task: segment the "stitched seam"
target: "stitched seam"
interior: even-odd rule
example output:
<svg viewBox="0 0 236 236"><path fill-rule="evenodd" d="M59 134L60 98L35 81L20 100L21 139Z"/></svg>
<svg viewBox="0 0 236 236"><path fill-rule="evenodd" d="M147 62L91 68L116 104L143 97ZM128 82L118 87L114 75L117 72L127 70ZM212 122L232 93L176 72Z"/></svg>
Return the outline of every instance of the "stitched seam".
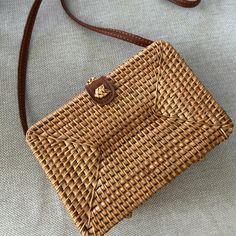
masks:
<svg viewBox="0 0 236 236"><path fill-rule="evenodd" d="M145 44L149 44L148 45L152 43L152 40L151 42L142 40L139 41L137 37L137 39L132 41L132 39L125 37L121 36L123 35L118 35L114 33L104 30L100 29L97 29L97 32L100 32L104 34L112 36L118 38L128 41L132 43L135 42L135 44L137 44L143 46L148 46Z"/></svg>
<svg viewBox="0 0 236 236"><path fill-rule="evenodd" d="M149 43L151 40L146 39L140 36L136 35L123 31L109 28L109 30L123 34L128 35L131 37L135 38L144 42Z"/></svg>

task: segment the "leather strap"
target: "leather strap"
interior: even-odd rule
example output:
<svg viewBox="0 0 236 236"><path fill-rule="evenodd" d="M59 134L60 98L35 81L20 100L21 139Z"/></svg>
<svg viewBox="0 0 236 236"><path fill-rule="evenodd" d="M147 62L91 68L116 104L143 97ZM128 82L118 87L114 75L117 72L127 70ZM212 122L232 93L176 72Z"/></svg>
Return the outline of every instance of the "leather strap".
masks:
<svg viewBox="0 0 236 236"><path fill-rule="evenodd" d="M24 134L26 134L28 127L27 122L25 101L26 79L27 65L28 55L31 37L34 25L38 11L43 0L35 0L28 16L24 31L19 55L18 72L18 84L17 88L18 92L18 103L20 119L22 127ZM62 6L66 13L70 18L81 26L105 35L113 37L122 40L135 44L139 46L145 47L151 44L153 41L134 34L123 31L117 29L97 27L84 22L75 17L68 8L65 3L65 0L60 0ZM167 0L183 7L194 7L199 4L201 0Z"/></svg>
<svg viewBox="0 0 236 236"><path fill-rule="evenodd" d="M132 34L127 32L115 29L109 28L104 28L91 25L84 22L80 20L73 15L68 8L65 3L65 0L61 0L62 7L63 7L67 15L73 20L80 25L84 27L93 31L95 31L102 34L116 38L129 42L135 44L139 46L145 47L149 45L154 41L147 39L146 39L137 35Z"/></svg>
<svg viewBox="0 0 236 236"><path fill-rule="evenodd" d="M180 6L187 8L192 8L197 6L201 1L202 0L169 0L169 1L174 3Z"/></svg>

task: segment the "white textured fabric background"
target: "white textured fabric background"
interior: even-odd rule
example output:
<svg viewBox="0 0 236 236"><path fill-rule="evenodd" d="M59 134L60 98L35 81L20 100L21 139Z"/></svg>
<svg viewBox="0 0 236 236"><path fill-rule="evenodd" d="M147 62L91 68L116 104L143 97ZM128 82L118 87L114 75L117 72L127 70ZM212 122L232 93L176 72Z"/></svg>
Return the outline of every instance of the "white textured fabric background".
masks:
<svg viewBox="0 0 236 236"><path fill-rule="evenodd" d="M200 6L194 9L183 9L163 0L68 0L75 14L87 21L102 26L114 27L139 34L151 39L163 39L172 43L235 122L236 119L236 0L203 0ZM68 236L79 235L63 206L25 142L19 122L17 108L16 83L18 53L24 25L33 0L0 0L0 129L0 236ZM107 235L112 236L143 236L174 235L178 236L211 235L227 236L236 235L236 136L234 132L228 140L209 153L203 162L197 163L135 211L131 219L126 219L112 229ZM27 87L27 105L30 124L34 123L79 93L89 77L103 74L111 70L124 60L140 50L139 47L89 31L78 26L65 15L58 0L44 0L34 30L28 70Z"/></svg>

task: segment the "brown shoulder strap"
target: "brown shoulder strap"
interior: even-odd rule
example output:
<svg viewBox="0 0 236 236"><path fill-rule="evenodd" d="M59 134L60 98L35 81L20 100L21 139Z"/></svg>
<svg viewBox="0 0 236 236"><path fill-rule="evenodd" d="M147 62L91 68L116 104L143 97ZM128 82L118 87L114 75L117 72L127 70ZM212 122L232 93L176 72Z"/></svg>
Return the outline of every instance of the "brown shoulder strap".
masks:
<svg viewBox="0 0 236 236"><path fill-rule="evenodd" d="M20 49L18 69L18 84L17 88L18 90L18 102L20 119L24 134L26 134L28 127L27 122L25 102L25 98L26 76L27 66L28 54L32 32L38 11L42 0L35 0L28 16L24 31ZM84 27L102 34L106 35L138 45L144 47L149 45L154 41L127 32L115 29L98 27L86 23L80 20L73 15L65 4L65 0L60 0L63 8L68 16L73 20L80 25ZM174 3L183 7L193 7L199 4L201 0L168 0Z"/></svg>

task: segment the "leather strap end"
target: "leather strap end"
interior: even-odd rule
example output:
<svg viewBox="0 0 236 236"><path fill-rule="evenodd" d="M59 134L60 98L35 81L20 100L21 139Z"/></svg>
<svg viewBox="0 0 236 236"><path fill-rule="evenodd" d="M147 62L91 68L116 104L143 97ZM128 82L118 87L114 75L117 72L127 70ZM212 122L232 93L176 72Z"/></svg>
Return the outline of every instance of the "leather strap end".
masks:
<svg viewBox="0 0 236 236"><path fill-rule="evenodd" d="M168 0L171 2L182 7L189 8L191 8L195 7L200 4L201 0Z"/></svg>

